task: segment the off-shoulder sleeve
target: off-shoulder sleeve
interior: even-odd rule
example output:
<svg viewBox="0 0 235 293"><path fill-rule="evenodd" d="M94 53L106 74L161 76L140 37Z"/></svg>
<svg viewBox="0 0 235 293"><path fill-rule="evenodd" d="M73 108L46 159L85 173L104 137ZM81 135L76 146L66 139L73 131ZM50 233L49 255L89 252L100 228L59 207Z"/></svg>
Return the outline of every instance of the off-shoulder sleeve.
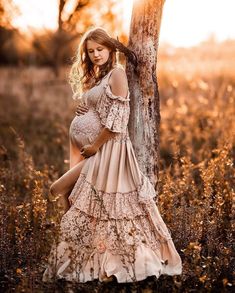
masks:
<svg viewBox="0 0 235 293"><path fill-rule="evenodd" d="M126 98L125 98L121 96L114 95L111 90L110 85L107 83L104 88L104 91L98 101L96 107L96 109L99 114L101 121L102 125L103 125L111 131L121 133L126 132L130 111L129 100L130 102L130 93L128 88L128 94Z"/></svg>

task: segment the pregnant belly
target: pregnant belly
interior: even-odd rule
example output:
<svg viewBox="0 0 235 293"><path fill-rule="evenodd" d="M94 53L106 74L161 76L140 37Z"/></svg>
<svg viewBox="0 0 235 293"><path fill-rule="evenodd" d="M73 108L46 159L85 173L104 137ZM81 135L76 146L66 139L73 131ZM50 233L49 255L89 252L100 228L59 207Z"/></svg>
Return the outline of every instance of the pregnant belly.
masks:
<svg viewBox="0 0 235 293"><path fill-rule="evenodd" d="M76 115L75 117L72 121L70 127L69 133L71 141L80 149L85 145L88 144L92 144L92 143L101 131L102 127L98 113L91 109L88 112L82 115L78 116Z"/></svg>

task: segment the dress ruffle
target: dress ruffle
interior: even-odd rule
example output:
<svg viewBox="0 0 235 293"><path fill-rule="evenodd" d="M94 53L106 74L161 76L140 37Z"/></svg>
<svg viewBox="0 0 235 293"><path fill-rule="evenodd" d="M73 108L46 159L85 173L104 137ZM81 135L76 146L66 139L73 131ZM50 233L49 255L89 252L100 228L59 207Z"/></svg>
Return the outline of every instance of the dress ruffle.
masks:
<svg viewBox="0 0 235 293"><path fill-rule="evenodd" d="M146 217L146 215L155 217L155 221L151 224L156 228L156 230L163 239L172 239L169 232L159 213L158 209L153 199L148 199L145 204L141 204L138 200L139 194L137 190L131 192L125 193L107 193L102 191L96 190L92 184L86 181L85 175L81 175L72 192L70 201L72 206L76 208L98 221L123 220L127 219L132 221L140 217Z"/></svg>
<svg viewBox="0 0 235 293"><path fill-rule="evenodd" d="M53 254L50 255L51 262L55 263L54 267L48 267L44 273L43 278L43 282L53 282L57 279L64 279L71 282L79 282L83 283L97 279L102 282L104 276L108 276L115 275L117 279L118 283L124 283L140 281L145 279L149 276L154 276L159 277L163 274L172 275L179 275L182 271L180 260L175 253L174 243L171 240L166 243L161 243L161 249L155 250L144 244L139 245L133 253L128 255L112 254L110 250L104 249L105 247L101 241L93 253L79 253L73 243L69 243L65 241L61 241L58 246L54 245L53 248ZM72 258L68 252L72 250L77 252L77 257ZM77 265L79 264L83 264L82 268ZM52 260L58 260L56 262Z"/></svg>
<svg viewBox="0 0 235 293"><path fill-rule="evenodd" d="M130 93L128 89L128 94L126 98L119 96L113 94L110 88L110 85L107 83L104 87L104 91L103 93L97 102L96 109L100 116L101 121L102 125L114 132L119 132L117 133L126 132L130 111L129 102Z"/></svg>
<svg viewBox="0 0 235 293"><path fill-rule="evenodd" d="M124 218L133 219L138 216L144 215L144 207L138 203L138 193L136 190L125 193L118 192L112 193L108 193L97 189L90 183L84 178L87 177L83 174L79 178L71 194L70 199L70 203L87 214L91 216L101 220L116 219L120 219Z"/></svg>
<svg viewBox="0 0 235 293"><path fill-rule="evenodd" d="M139 281L144 279L148 276L154 275L158 277L162 274L166 274L171 275L180 274L182 270L181 260L175 249L171 236L166 226L162 220L158 221L161 217L154 202L151 203L152 207L158 217L154 219L150 220L148 212L144 215L136 216L135 220L125 218L116 220L116 219L103 220L92 217L73 205L70 209L63 217L61 223L61 234L58 241L59 245L54 244L49 260L49 265L43 276L43 281L50 281L56 276L57 279L63 278L68 281L81 282L85 282L97 279L101 280L105 276L115 275L119 283ZM152 222L155 221L155 229Z"/></svg>

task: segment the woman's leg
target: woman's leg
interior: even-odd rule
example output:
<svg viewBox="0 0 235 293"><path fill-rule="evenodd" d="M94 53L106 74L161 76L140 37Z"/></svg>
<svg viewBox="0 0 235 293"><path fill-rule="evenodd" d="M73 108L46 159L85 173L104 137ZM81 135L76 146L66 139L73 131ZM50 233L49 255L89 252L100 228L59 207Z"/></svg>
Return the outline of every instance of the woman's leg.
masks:
<svg viewBox="0 0 235 293"><path fill-rule="evenodd" d="M54 195L60 194L61 195L67 195L73 188L79 176L80 176L81 170L86 160L83 160L69 170L52 184L50 188L50 192Z"/></svg>
<svg viewBox="0 0 235 293"><path fill-rule="evenodd" d="M69 151L70 157L69 159L70 169L76 165L78 163L84 159L85 158L81 155L80 150L76 145L77 144L70 139L70 153Z"/></svg>
<svg viewBox="0 0 235 293"><path fill-rule="evenodd" d="M79 176L80 176L81 170L86 160L82 160L76 165L68 171L52 184L50 188L50 191L52 195L60 195L60 201L66 211L68 210L70 206L69 204L68 197L70 194Z"/></svg>
<svg viewBox="0 0 235 293"><path fill-rule="evenodd" d="M68 198L79 176L80 176L81 170L84 164L84 158L80 153L80 151L72 141L70 139L70 170L68 171L56 181L51 185L50 190L51 194L54 195L60 195L59 201L62 205L64 208L65 212L70 208L70 204Z"/></svg>

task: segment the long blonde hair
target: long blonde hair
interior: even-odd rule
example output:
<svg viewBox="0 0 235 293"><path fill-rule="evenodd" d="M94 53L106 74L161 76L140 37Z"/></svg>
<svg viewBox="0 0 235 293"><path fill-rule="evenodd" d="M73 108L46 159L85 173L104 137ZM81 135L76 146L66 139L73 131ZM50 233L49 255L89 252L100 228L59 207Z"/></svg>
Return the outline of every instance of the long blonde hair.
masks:
<svg viewBox="0 0 235 293"><path fill-rule="evenodd" d="M72 65L71 69L69 73L69 82L72 88L73 94L73 99L79 99L84 91L88 90L91 86L98 82L103 77L117 64L117 57L116 53L119 51L123 52L128 57L132 57L129 59L133 59L133 52L128 49L127 47L117 40L113 38L108 34L106 30L100 27L96 27L87 31L82 37L75 57L75 61ZM94 71L94 66L90 59L88 55L87 47L87 43L88 39L94 41L110 49L110 52L108 60L104 65L99 67L98 73Z"/></svg>

